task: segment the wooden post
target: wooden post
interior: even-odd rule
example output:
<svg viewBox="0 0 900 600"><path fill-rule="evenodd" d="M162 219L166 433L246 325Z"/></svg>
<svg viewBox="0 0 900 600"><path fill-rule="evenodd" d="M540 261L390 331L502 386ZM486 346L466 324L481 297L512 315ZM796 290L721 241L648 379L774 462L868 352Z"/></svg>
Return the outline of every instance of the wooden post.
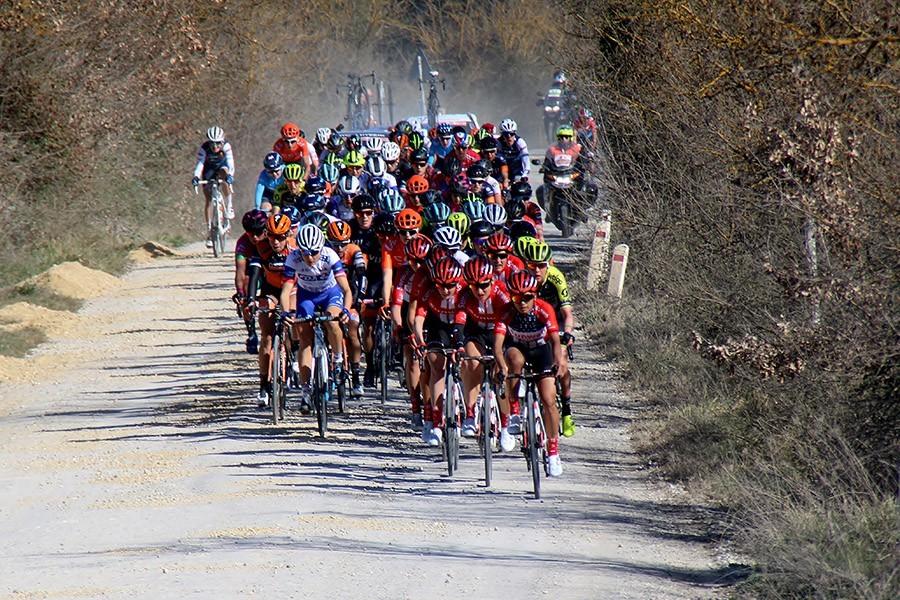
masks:
<svg viewBox="0 0 900 600"><path fill-rule="evenodd" d="M620 298L622 297L623 288L629 252L629 247L625 244L621 244L614 247L608 287L608 295Z"/></svg>
<svg viewBox="0 0 900 600"><path fill-rule="evenodd" d="M595 233L592 245L587 277L587 287L589 291L595 290L606 272L610 243L611 221L611 210L605 209L600 212L600 219L596 226Z"/></svg>

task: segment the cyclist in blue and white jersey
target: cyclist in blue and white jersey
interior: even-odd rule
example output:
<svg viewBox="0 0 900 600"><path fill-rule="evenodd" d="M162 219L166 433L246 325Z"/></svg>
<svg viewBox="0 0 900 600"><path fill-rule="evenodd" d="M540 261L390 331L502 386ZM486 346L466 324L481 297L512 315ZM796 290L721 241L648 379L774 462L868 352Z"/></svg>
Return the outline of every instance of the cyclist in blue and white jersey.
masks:
<svg viewBox="0 0 900 600"><path fill-rule="evenodd" d="M437 161L444 158L450 154L453 150L452 135L452 126L447 123L438 123L436 130L437 134L429 146L428 153L428 164L434 166Z"/></svg>
<svg viewBox="0 0 900 600"><path fill-rule="evenodd" d="M518 181L523 178L527 178L531 170L529 152L525 140L517 134L517 123L511 119L502 119L499 125L500 133L499 155L507 161L510 182Z"/></svg>
<svg viewBox="0 0 900 600"><path fill-rule="evenodd" d="M384 181L384 187L394 190L398 190L398 183L394 175L387 172L387 166L385 160L380 156L370 156L365 161L365 165L364 170L359 177L361 188L368 190L370 182L375 179L380 179Z"/></svg>
<svg viewBox="0 0 900 600"><path fill-rule="evenodd" d="M342 347L342 332L340 324L348 322L352 300L352 294L342 261L333 249L325 246L325 236L318 227L308 224L301 227L297 236L297 249L290 253L284 263L284 282L281 292L282 306L287 306L292 292L296 286L296 315L298 319L309 318L318 310L340 319L340 323L335 321L322 323L332 349L332 361L336 367L343 364ZM303 414L308 414L310 407L309 403L313 336L312 326L309 322L294 324L295 332L299 337L299 361L302 396L300 409Z"/></svg>
<svg viewBox="0 0 900 600"><path fill-rule="evenodd" d="M352 207L353 199L362 193L362 188L360 184L359 178L351 175L344 175L338 180L336 192L333 194L326 207L326 213L344 221L350 222L354 217L354 212Z"/></svg>
<svg viewBox="0 0 900 600"><path fill-rule="evenodd" d="M270 152L264 159L263 163L264 169L260 172L256 188L255 203L255 208L270 212L272 209L272 199L274 195L275 188L283 182L284 162L280 155L275 152Z"/></svg>

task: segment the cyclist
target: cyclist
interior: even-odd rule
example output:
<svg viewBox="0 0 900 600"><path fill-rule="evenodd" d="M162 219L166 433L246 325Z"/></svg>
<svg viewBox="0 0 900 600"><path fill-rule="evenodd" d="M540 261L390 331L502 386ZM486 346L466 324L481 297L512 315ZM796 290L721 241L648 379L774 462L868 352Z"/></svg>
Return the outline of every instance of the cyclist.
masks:
<svg viewBox="0 0 900 600"><path fill-rule="evenodd" d="M314 152L318 158L325 149L328 141L334 131L326 126L321 128L317 129L315 137L312 143ZM324 164L324 162L320 162L320 164Z"/></svg>
<svg viewBox="0 0 900 600"><path fill-rule="evenodd" d="M282 306L287 306L291 295L296 293L296 318L301 319L312 317L319 310L340 319L340 323L348 323L352 299L352 295L342 261L333 249L325 246L325 238L320 229L314 225L308 224L301 227L297 236L297 248L290 253L284 263L284 279L280 294ZM310 409L310 384L312 360L312 326L308 321L294 325L294 331L299 337L299 377L301 385L301 414L308 414ZM332 362L335 370L341 369L343 364L342 345L342 331L338 322L329 321L323 324L331 348Z"/></svg>
<svg viewBox="0 0 900 600"><path fill-rule="evenodd" d="M462 237L457 229L448 224L435 230L433 239L435 244L444 248L460 265L464 265L469 260L469 256L461 250L462 244ZM448 223L452 222L448 218ZM462 213L453 213L457 215ZM452 218L453 214L449 217Z"/></svg>
<svg viewBox="0 0 900 600"><path fill-rule="evenodd" d="M539 284L538 297L546 302L553 308L560 330L560 342L567 347L574 345L574 319L571 302L566 280L562 272L555 266L551 264L553 250L544 242L537 241L522 248L526 267L536 278ZM564 356L557 374L561 385L560 401L562 412L562 434L567 437L574 435L575 427L570 405L571 395L571 373L568 368L567 357Z"/></svg>
<svg viewBox="0 0 900 600"><path fill-rule="evenodd" d="M356 308L359 302L360 293L365 291L367 286L366 273L366 258L359 246L350 242L351 230L350 225L343 221L335 221L328 226L327 235L329 246L334 249L344 265L352 297L350 320L347 325L348 333L345 337L348 349L351 381L351 396L356 397L362 396L362 388L360 377L361 349L359 328L360 324L360 317Z"/></svg>
<svg viewBox="0 0 900 600"><path fill-rule="evenodd" d="M394 220L394 226L397 233L383 239L381 245L382 249L383 297L385 303L382 309L382 316L387 317L390 310L390 302L393 297L392 293L393 287L400 270L406 263L406 243L417 234L421 225L421 217L415 210L404 208L398 212Z"/></svg>
<svg viewBox="0 0 900 600"><path fill-rule="evenodd" d="M369 305L362 310L363 326L363 347L366 359L366 369L364 373L364 387L375 387L374 341L374 335L376 319L380 314L389 319L389 309L383 307L389 305L390 297L384 294L384 275L382 267L383 252L382 247L388 239L396 234L393 217L389 214L379 213L373 217L369 216L370 226L372 232L368 245L360 245L368 257L368 271L367 275L369 284L364 301Z"/></svg>
<svg viewBox="0 0 900 600"><path fill-rule="evenodd" d="M248 327L248 336L246 342L246 349L249 354L258 354L258 337L254 328L251 334L249 326L253 318L251 311L247 310L247 297L255 297L256 290L248 291L250 278L248 271L248 265L254 253L256 245L265 241L267 216L263 210L253 209L245 214L242 219L242 225L245 232L237 241L235 245L235 275L234 282L236 291L232 299L240 308L245 323Z"/></svg>
<svg viewBox="0 0 900 600"><path fill-rule="evenodd" d="M457 349L471 357L477 357L493 352L493 331L496 319L510 300L504 285L493 278L493 269L490 261L482 256L472 258L466 265L463 273L467 288L460 293L457 301L455 323ZM462 436L471 437L476 435L476 423L474 410L484 376L484 366L477 361L463 361L460 371L466 406L466 413L462 431ZM513 439L507 431L505 435L501 429L501 445L505 451L512 450ZM501 421L501 427L505 429L506 424Z"/></svg>
<svg viewBox="0 0 900 600"><path fill-rule="evenodd" d="M363 175L363 168L365 164L365 160L360 152L356 151L349 151L343 158L343 168L340 175L351 175L360 178L362 185ZM366 185L363 185L363 189L365 189Z"/></svg>
<svg viewBox="0 0 900 600"><path fill-rule="evenodd" d="M448 156L453 150L453 137L452 126L447 123L438 123L436 130L436 136L429 146L428 153L428 164L436 167L440 169L444 158Z"/></svg>
<svg viewBox="0 0 900 600"><path fill-rule="evenodd" d="M508 280L508 287L512 302L506 306L495 324L494 339L495 373L506 382L506 398L500 398L501 413L509 413L508 432L514 435L521 431L521 423L517 380L507 378L507 374L521 374L526 364L535 373L548 371L555 365L564 365L564 356L561 348L556 319L552 307L537 297L538 281L529 271L519 271ZM562 466L559 454L559 415L557 410L555 381L552 373L547 373L536 385L544 413L550 476L555 477L562 475Z"/></svg>
<svg viewBox="0 0 900 600"><path fill-rule="evenodd" d="M347 222L354 218L353 207L353 201L362 191L360 184L359 178L351 175L344 175L338 180L337 191L339 193L333 195L328 203L326 210L327 213Z"/></svg>
<svg viewBox="0 0 900 600"><path fill-rule="evenodd" d="M207 131L207 140L198 148L197 159L191 183L196 187L201 180L219 179L222 192L225 202L225 215L227 219L234 219L234 214L232 202L233 191L232 187L235 168L233 149L230 143L225 140L224 131L219 126L212 126ZM205 215L208 228L207 247L212 247L212 207L211 202L212 194L210 184L203 186L203 192L205 199Z"/></svg>
<svg viewBox="0 0 900 600"><path fill-rule="evenodd" d="M513 248L513 243L510 237L506 233L501 231L493 234L487 239L484 245L484 250L485 254L492 262L494 278L505 283L513 273L524 269L524 264L518 257L512 254Z"/></svg>
<svg viewBox="0 0 900 600"><path fill-rule="evenodd" d="M469 134L464 131L458 131L453 134L452 142L453 150L451 155L459 160L463 172L482 158L471 148L473 139Z"/></svg>
<svg viewBox="0 0 900 600"><path fill-rule="evenodd" d="M283 181L275 188L272 199L272 212L277 215L285 206L297 206L305 194L305 170L302 165L295 163L285 165L283 173Z"/></svg>
<svg viewBox="0 0 900 600"><path fill-rule="evenodd" d="M506 161L498 152L498 142L494 137L490 136L481 139L479 146L481 158L490 164L492 177L499 183L501 189L505 190L509 188L509 168Z"/></svg>
<svg viewBox="0 0 900 600"><path fill-rule="evenodd" d="M385 160L379 155L374 155L367 158L364 163L364 170L360 177L361 186L368 189L370 181L374 179L382 179L388 189L397 190L398 186L396 178L391 174L387 172L387 166Z"/></svg>
<svg viewBox="0 0 900 600"><path fill-rule="evenodd" d="M483 159L468 167L466 173L469 184L469 192L476 195L482 200L489 203L503 204L500 185L491 175L490 166Z"/></svg>
<svg viewBox="0 0 900 600"><path fill-rule="evenodd" d="M440 260L435 264L431 277L433 284L417 304L414 322L414 333L417 347L420 353L425 347L436 350L450 350L455 348L454 329L458 296L461 289L462 271L461 265L449 256ZM433 352L427 354L427 362L430 368L429 393L432 420L424 422L422 434L423 440L430 445L436 446L441 444L442 434L440 429L443 419L441 408L444 397L444 372L447 358L443 353Z"/></svg>
<svg viewBox="0 0 900 600"><path fill-rule="evenodd" d="M284 162L280 155L275 152L271 152L265 156L263 163L263 170L261 170L258 178L255 197L255 208L268 212L272 210L272 200L275 190L283 181Z"/></svg>
<svg viewBox="0 0 900 600"><path fill-rule="evenodd" d="M517 123L511 119L502 119L499 125L500 132L500 143L498 153L506 162L508 166L510 181L517 181L521 179L527 179L530 173L530 160L526 141L517 134Z"/></svg>
<svg viewBox="0 0 900 600"><path fill-rule="evenodd" d="M469 229L470 257L481 256L486 257L486 245L487 241L494 232L493 228L488 222L483 219L478 219L470 225Z"/></svg>
<svg viewBox="0 0 900 600"><path fill-rule="evenodd" d="M423 212L423 223L425 223L420 231L429 238L434 238L434 232L441 227L445 225L451 213L451 208L439 200L428 205Z"/></svg>
<svg viewBox="0 0 900 600"><path fill-rule="evenodd" d="M281 138L277 140L273 146L273 150L282 156L285 163L299 163L304 165L307 174L311 176L317 173L319 161L317 157L307 141L302 137L300 129L293 123L286 123L281 129Z"/></svg>
<svg viewBox="0 0 900 600"><path fill-rule="evenodd" d="M579 140L583 140L591 147L596 148L598 140L597 126L590 110L584 107L579 110L578 117L574 120L573 125L576 135Z"/></svg>
<svg viewBox="0 0 900 600"><path fill-rule="evenodd" d="M266 407L271 396L268 380L272 341L275 325L275 315L274 310L279 304L284 276L284 261L295 246L294 238L290 235L291 221L289 217L280 214L270 216L266 223L266 239L257 241L249 262L250 276L247 305L249 311L253 312L258 304L267 310L259 313L259 365L260 385L257 400L260 407ZM293 310L293 297L282 305L283 310ZM259 294L253 294L258 288Z"/></svg>
<svg viewBox="0 0 900 600"><path fill-rule="evenodd" d="M429 191L430 185L427 179L418 175L412 175L400 189L406 201L406 207L412 209L421 214L423 213L425 207L423 201L425 194Z"/></svg>
<svg viewBox="0 0 900 600"><path fill-rule="evenodd" d="M408 318L413 282L419 272L427 272L427 268L423 268L433 246L431 240L420 234L416 234L405 243L407 262L400 270L394 290L391 305L391 315L394 327L394 337L400 342L405 359L405 367L406 383L411 405L411 425L414 431L421 431L424 423L422 416L422 399L420 391L420 374L419 364L413 355L413 347L409 342L412 330L412 320Z"/></svg>

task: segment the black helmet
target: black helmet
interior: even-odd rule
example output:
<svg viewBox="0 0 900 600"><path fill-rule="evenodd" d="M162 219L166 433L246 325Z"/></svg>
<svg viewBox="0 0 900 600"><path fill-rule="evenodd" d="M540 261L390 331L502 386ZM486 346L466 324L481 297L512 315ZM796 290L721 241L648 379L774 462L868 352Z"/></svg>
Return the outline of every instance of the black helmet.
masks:
<svg viewBox="0 0 900 600"><path fill-rule="evenodd" d="M492 149L496 150L499 147L496 140L493 136L489 135L482 138L479 143L479 146L482 151Z"/></svg>
<svg viewBox="0 0 900 600"><path fill-rule="evenodd" d="M427 162L428 158L428 151L423 147L414 150L410 155L410 162L415 163Z"/></svg>
<svg viewBox="0 0 900 600"><path fill-rule="evenodd" d="M510 186L510 196L514 199L529 200L532 195L532 186L526 181L517 181Z"/></svg>
<svg viewBox="0 0 900 600"><path fill-rule="evenodd" d="M361 194L353 198L352 203L352 208L355 213L363 210L374 210L376 207L376 202L374 198L367 194Z"/></svg>
<svg viewBox="0 0 900 600"><path fill-rule="evenodd" d="M414 131L412 126L407 120L403 120L398 122L395 126L395 131L402 134L408 135Z"/></svg>
<svg viewBox="0 0 900 600"><path fill-rule="evenodd" d="M524 217L526 210L524 202L518 198L512 198L506 203L505 208L507 215L508 221L519 221Z"/></svg>
<svg viewBox="0 0 900 600"><path fill-rule="evenodd" d="M380 213L375 216L372 227L373 231L377 234L388 235L392 235L396 233L396 229L394 223L394 217L388 213Z"/></svg>
<svg viewBox="0 0 900 600"><path fill-rule="evenodd" d="M521 237L528 236L534 237L536 235L536 231L534 227L530 222L522 220L523 221L517 221L510 226L510 236L514 241Z"/></svg>
<svg viewBox="0 0 900 600"><path fill-rule="evenodd" d="M488 237L494 233L494 229L492 225L483 219L479 219L471 223L469 230L469 237L473 239Z"/></svg>
<svg viewBox="0 0 900 600"><path fill-rule="evenodd" d="M436 190L429 190L421 195L420 200L421 204L426 207L437 202L441 202L443 199L440 193Z"/></svg>
<svg viewBox="0 0 900 600"><path fill-rule="evenodd" d="M490 168L486 168L480 161L472 165L467 169L466 174L469 180L475 179L476 180L484 180L491 172Z"/></svg>
<svg viewBox="0 0 900 600"><path fill-rule="evenodd" d="M462 169L461 161L454 156L449 156L444 159L443 174L449 178L454 178L459 175Z"/></svg>
<svg viewBox="0 0 900 600"><path fill-rule="evenodd" d="M345 144L348 150L354 150L358 151L361 150L362 144L361 137L357 134L351 134L345 139Z"/></svg>
<svg viewBox="0 0 900 600"><path fill-rule="evenodd" d="M343 145L342 138L337 132L331 134L326 143L326 145L329 149L333 151L337 151Z"/></svg>

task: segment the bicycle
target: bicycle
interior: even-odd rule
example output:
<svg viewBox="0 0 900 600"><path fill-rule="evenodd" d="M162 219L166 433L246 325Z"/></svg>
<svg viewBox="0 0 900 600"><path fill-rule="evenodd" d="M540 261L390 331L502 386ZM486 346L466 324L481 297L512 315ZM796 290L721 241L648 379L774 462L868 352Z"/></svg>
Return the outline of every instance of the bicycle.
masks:
<svg viewBox="0 0 900 600"><path fill-rule="evenodd" d="M369 91L362 81L363 76L348 73L347 96L347 109L345 118L350 124L350 130L356 130L365 129L371 126L373 121L372 115L371 96ZM371 77L374 86L376 83L376 76L374 72L364 77Z"/></svg>
<svg viewBox="0 0 900 600"><path fill-rule="evenodd" d="M461 360L478 361L484 368L484 375L481 390L477 400L475 409L477 428L477 438L484 462L485 472L485 486L490 488L492 475L492 455L496 445L499 441L500 414L495 383L490 373L494 360L493 355L472 356L462 356Z"/></svg>
<svg viewBox="0 0 900 600"><path fill-rule="evenodd" d="M525 458L527 467L532 475L535 499L540 499L540 472L542 466L545 475L549 477L549 461L547 451L547 438L543 415L543 406L536 389L536 382L547 376L555 376L557 369L555 368L535 373L524 371L520 374L509 374L506 379L514 379L527 383L523 398L526 409L526 424L522 431L522 451Z"/></svg>
<svg viewBox="0 0 900 600"><path fill-rule="evenodd" d="M337 381L341 373L332 373L331 360L330 361L331 352L321 327L316 325L331 321L336 321L340 319L329 314L316 313L312 316L298 319L294 318L294 323L309 323L313 330L313 342L312 346L313 366L311 397L317 420L318 435L322 438L327 437L328 421L327 407L331 394L331 380Z"/></svg>
<svg viewBox="0 0 900 600"><path fill-rule="evenodd" d="M225 217L225 200L219 188L221 181L217 177L209 180L200 180L194 187L195 194L199 193L198 187L202 185L211 188L211 202L213 209L212 220L209 234L213 244L212 248L214 256L217 258L224 255L225 247L225 237L229 230L231 225L229 220Z"/></svg>
<svg viewBox="0 0 900 600"><path fill-rule="evenodd" d="M259 309L259 313L267 313L274 312L277 318L272 344L269 367L269 385L271 392L270 404L272 409L273 424L277 424L285 419L286 399L286 392L290 385L290 380L293 376L292 366L296 358L291 344L285 342L285 338L290 339L290 328L287 322L287 316L278 309L273 310L265 309ZM297 387L296 380L293 387Z"/></svg>
<svg viewBox="0 0 900 600"><path fill-rule="evenodd" d="M462 391L458 370L458 365L449 359L458 352L454 349L435 348L426 351L426 353L441 354L446 358L444 369L444 394L442 410L443 420L441 425L442 437L442 459L447 461L448 476L452 476L459 466L459 443L461 432L462 419L465 414L464 397Z"/></svg>
<svg viewBox="0 0 900 600"><path fill-rule="evenodd" d="M446 88L444 79L438 79L439 71L429 71L429 79L425 81L420 80L419 84L421 89L423 84L428 83L429 87L429 92L426 107L426 113L429 127L432 128L437 125L437 119L440 114L441 108L437 92L436 84L440 82L444 91Z"/></svg>
<svg viewBox="0 0 900 600"><path fill-rule="evenodd" d="M392 355L391 325L390 321L379 316L377 316L376 321L375 354L376 353L375 361L378 366L378 373L380 392L380 401L383 406L386 403L388 386L388 373L393 360Z"/></svg>

